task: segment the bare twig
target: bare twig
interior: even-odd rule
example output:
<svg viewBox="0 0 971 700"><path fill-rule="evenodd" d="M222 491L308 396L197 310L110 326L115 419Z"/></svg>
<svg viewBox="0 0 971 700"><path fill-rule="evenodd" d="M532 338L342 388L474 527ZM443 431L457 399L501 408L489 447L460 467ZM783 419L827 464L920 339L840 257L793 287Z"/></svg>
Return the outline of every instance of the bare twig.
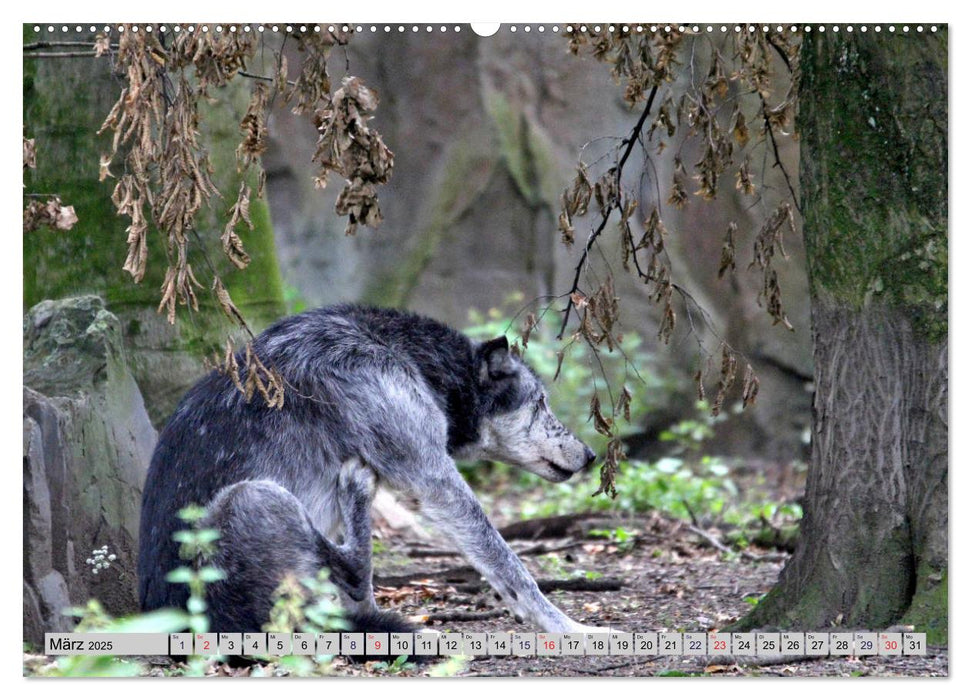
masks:
<svg viewBox="0 0 971 700"><path fill-rule="evenodd" d="M96 53L92 50L88 52L73 51L61 52L34 52L24 54L23 59L39 59L62 58L96 58Z"/></svg>
<svg viewBox="0 0 971 700"><path fill-rule="evenodd" d="M784 561L788 555L781 553L770 553L762 555L754 554L745 550L740 551L736 551L728 547L722 543L716 538L700 528L689 525L687 529L702 538L708 545L717 550L726 554L735 555L754 562L773 562Z"/></svg>
<svg viewBox="0 0 971 700"><path fill-rule="evenodd" d="M517 556L529 556L545 554L568 550L581 546L584 542L574 540L572 541L558 545L549 545L545 543L541 543L516 551ZM417 559L424 558L435 558L458 557L463 556L460 552L452 550L448 550L424 548L419 547L410 549L405 551L406 556Z"/></svg>
<svg viewBox="0 0 971 700"><path fill-rule="evenodd" d="M612 578L589 579L585 578L573 578L571 579L537 579L536 584L543 593L549 593L555 591L613 592L620 590L625 586L620 579ZM476 593L485 590L488 585L485 581L452 584L457 592L468 593Z"/></svg>
<svg viewBox="0 0 971 700"><path fill-rule="evenodd" d="M603 212L601 222L588 238L583 252L576 266L574 280L568 295L568 299L560 329L557 335L557 340L561 340L568 324L571 312L574 308L573 295L579 288L580 279L584 265L594 244L605 229L610 217L617 208L617 202L610 202ZM652 89L644 109L630 134L622 143L624 150L616 166L616 179L619 192L624 167L636 144L645 123L652 109L658 88L655 83Z"/></svg>
<svg viewBox="0 0 971 700"><path fill-rule="evenodd" d="M276 83L276 79L266 76L256 74L243 70L238 70L236 74L250 79L272 83ZM296 81L290 80L286 80L287 84L292 87L296 86Z"/></svg>
<svg viewBox="0 0 971 700"><path fill-rule="evenodd" d="M801 205L793 186L788 172L781 161L778 145L769 118L767 105L763 98L762 103L762 109L764 124L772 146L775 160L773 167L779 167L784 177L786 184L791 195L793 202L800 214L802 213Z"/></svg>
<svg viewBox="0 0 971 700"><path fill-rule="evenodd" d="M600 675L605 671L616 670L628 667L647 664L650 660L650 658L646 659L636 659L629 661L601 666L591 669L580 667L575 668L575 671L582 674L595 675Z"/></svg>
<svg viewBox="0 0 971 700"><path fill-rule="evenodd" d="M50 48L81 48L92 49L92 42L88 41L41 41L33 43L25 44L21 49L26 52L32 52ZM110 48L117 50L118 45L114 45Z"/></svg>

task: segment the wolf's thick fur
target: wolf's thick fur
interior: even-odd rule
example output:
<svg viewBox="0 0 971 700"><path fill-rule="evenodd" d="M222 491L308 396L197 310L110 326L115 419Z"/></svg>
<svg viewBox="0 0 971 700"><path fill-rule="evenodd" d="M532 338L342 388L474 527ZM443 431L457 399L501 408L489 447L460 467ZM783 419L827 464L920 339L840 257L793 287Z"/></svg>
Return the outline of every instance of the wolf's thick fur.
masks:
<svg viewBox="0 0 971 700"><path fill-rule="evenodd" d="M370 505L376 482L417 499L425 516L460 549L518 615L542 631L561 632L586 630L552 605L489 521L453 462L453 457L498 459L560 482L592 462L595 455L553 416L538 377L509 350L505 337L479 344L434 320L402 312L346 305L308 312L279 321L254 341L254 350L264 363L278 369L287 382L285 407L270 409L257 399L248 403L228 378L213 371L189 391L161 433L145 485L140 533L139 594L143 610L186 604L186 586L166 582L165 574L181 565L173 533L183 527L176 513L190 502L208 506L210 524L222 532L215 564L227 572L227 579L207 589L212 630L227 632L259 631L267 619L275 588L285 575L311 576L322 567L329 569L355 627L372 631L409 629L402 619L377 609L372 592Z"/></svg>

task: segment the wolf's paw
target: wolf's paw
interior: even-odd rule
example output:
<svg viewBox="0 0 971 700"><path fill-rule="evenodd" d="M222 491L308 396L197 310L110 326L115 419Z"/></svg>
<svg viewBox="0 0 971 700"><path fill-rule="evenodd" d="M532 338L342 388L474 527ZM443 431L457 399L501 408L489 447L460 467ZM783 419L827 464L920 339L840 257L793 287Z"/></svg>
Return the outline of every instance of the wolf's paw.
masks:
<svg viewBox="0 0 971 700"><path fill-rule="evenodd" d="M363 496L370 500L374 497L377 485L377 478L373 470L366 466L357 456L345 461L341 466L338 481L339 489L350 496Z"/></svg>

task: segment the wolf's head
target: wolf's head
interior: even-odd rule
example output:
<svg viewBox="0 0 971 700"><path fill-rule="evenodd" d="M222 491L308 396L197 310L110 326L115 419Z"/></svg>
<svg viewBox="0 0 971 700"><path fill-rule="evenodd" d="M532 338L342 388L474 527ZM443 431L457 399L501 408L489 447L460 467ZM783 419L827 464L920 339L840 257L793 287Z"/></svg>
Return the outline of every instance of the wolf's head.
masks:
<svg viewBox="0 0 971 700"><path fill-rule="evenodd" d="M476 350L477 375L482 409L482 418L479 426L480 440L463 451L462 457L495 459L521 468L554 482L563 482L595 460L594 452L570 432L551 411L543 385L531 368L510 351L507 339L503 336L479 345Z"/></svg>

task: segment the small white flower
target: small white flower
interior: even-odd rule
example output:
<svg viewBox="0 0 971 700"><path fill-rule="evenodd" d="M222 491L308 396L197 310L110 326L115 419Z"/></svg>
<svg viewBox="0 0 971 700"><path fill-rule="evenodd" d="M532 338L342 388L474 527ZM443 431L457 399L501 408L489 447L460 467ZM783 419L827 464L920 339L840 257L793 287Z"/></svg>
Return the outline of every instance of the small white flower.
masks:
<svg viewBox="0 0 971 700"><path fill-rule="evenodd" d="M95 568L93 570L92 568L92 573L96 575L98 574L98 570L99 569Z"/></svg>
<svg viewBox="0 0 971 700"><path fill-rule="evenodd" d="M108 557L109 562L110 561L112 561L116 560L116 556L115 554L110 554Z"/></svg>

